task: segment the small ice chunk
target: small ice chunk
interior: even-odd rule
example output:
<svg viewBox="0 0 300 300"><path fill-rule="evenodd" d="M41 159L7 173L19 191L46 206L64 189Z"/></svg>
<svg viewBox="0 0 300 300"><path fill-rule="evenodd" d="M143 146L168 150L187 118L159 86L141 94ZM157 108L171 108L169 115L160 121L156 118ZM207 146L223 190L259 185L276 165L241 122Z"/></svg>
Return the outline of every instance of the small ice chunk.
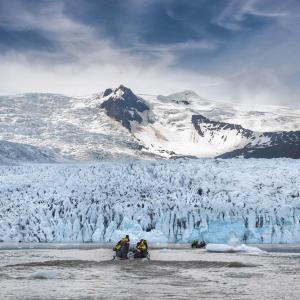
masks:
<svg viewBox="0 0 300 300"><path fill-rule="evenodd" d="M231 253L237 252L241 252L251 254L262 254L266 253L266 252L256 247L248 246L244 245L246 244L236 245L218 244L214 244L210 243L206 245L206 250L209 252Z"/></svg>
<svg viewBox="0 0 300 300"><path fill-rule="evenodd" d="M222 252L220 253L227 252L238 252L240 251L239 248L225 244L216 244L210 243L206 245L206 250L209 252Z"/></svg>
<svg viewBox="0 0 300 300"><path fill-rule="evenodd" d="M241 250L241 252L245 252L251 254L266 254L267 252L260 249L258 247L248 246L244 244L240 245L239 247Z"/></svg>
<svg viewBox="0 0 300 300"><path fill-rule="evenodd" d="M29 278L34 279L52 279L56 278L57 274L57 272L53 270L40 270L38 271L37 271L33 273L29 276Z"/></svg>

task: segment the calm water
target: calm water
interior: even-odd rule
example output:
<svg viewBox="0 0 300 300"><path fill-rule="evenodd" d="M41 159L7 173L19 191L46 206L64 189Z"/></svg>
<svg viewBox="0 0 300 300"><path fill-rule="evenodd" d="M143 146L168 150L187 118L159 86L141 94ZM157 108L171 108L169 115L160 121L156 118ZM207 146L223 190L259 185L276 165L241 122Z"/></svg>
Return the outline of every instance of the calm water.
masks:
<svg viewBox="0 0 300 300"><path fill-rule="evenodd" d="M112 253L110 249L97 246L62 245L58 246L52 245L50 250L46 244L40 249L34 247L23 249L16 249L14 245L2 245L0 247L0 299L149 299L293 299L300 299L300 245L282 246L263 246L270 252L265 255L253 255L241 254L209 253L199 249L194 250L184 247L157 248L151 251L151 261L111 261Z"/></svg>

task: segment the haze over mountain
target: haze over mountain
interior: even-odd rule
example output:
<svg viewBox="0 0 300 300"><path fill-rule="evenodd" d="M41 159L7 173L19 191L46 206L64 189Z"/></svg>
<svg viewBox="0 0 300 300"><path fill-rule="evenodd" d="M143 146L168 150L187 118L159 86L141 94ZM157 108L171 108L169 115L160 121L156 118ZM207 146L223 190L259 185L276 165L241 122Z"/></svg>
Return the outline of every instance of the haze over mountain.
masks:
<svg viewBox="0 0 300 300"><path fill-rule="evenodd" d="M300 38L299 34L300 20L300 2L296 0L203 0L199 1L173 0L158 1L124 0L75 0L44 1L30 0L2 0L0 4L0 95L30 92L39 92L60 93L70 95L82 95L103 90L110 86L118 86L121 82L138 93L169 94L175 91L192 90L205 98L248 105L254 104L285 105L300 109L300 63L299 58Z"/></svg>
<svg viewBox="0 0 300 300"><path fill-rule="evenodd" d="M300 111L286 107L272 106L260 106L246 107L239 105L222 104L204 99L192 91L185 91L167 96L157 95L135 95L132 90L122 85L114 89L110 88L101 93L84 97L71 97L55 94L27 94L0 97L1 118L0 127L1 131L0 158L2 163L9 163L29 161L39 162L92 161L121 158L148 158L207 157L235 157L239 156L250 157L283 157L300 158Z"/></svg>

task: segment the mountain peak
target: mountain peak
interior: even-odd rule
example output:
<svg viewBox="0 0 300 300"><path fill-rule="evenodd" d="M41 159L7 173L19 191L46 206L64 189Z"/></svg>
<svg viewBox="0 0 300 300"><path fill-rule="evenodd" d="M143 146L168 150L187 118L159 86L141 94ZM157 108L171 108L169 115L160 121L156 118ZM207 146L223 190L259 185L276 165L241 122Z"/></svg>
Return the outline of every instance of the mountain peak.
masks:
<svg viewBox="0 0 300 300"><path fill-rule="evenodd" d="M137 96L133 93L131 89L123 85L120 85L120 86L114 89L110 88L108 88L104 91L103 96L104 97L110 96L111 97L120 99L137 98Z"/></svg>
<svg viewBox="0 0 300 300"><path fill-rule="evenodd" d="M173 98L177 100L190 100L192 98L200 98L200 96L198 94L191 90L185 90L185 91L174 93L171 94L166 97L168 97Z"/></svg>
<svg viewBox="0 0 300 300"><path fill-rule="evenodd" d="M103 95L105 97L105 101L101 104L101 108L103 108L106 110L106 114L111 117L118 121L125 127L131 132L131 122L135 121L141 124L144 120L142 113L149 110L148 106L143 99L135 95L132 90L128 88L121 84L118 88L114 89L106 89Z"/></svg>
<svg viewBox="0 0 300 300"><path fill-rule="evenodd" d="M104 97L109 96L113 91L111 88L108 88L104 91L103 96Z"/></svg>
<svg viewBox="0 0 300 300"><path fill-rule="evenodd" d="M185 90L185 91L174 93L167 96L160 95L159 94L157 98L160 100L165 101L169 101L174 102L174 101L179 104L182 104L189 105L193 100L197 99L199 99L203 100L198 94L191 90Z"/></svg>
<svg viewBox="0 0 300 300"><path fill-rule="evenodd" d="M131 90L125 86L121 84L118 88L115 89L118 90L123 90L121 91Z"/></svg>
<svg viewBox="0 0 300 300"><path fill-rule="evenodd" d="M186 90L180 93L176 93L178 94L182 94L186 96L199 97L200 97L197 93L191 90Z"/></svg>

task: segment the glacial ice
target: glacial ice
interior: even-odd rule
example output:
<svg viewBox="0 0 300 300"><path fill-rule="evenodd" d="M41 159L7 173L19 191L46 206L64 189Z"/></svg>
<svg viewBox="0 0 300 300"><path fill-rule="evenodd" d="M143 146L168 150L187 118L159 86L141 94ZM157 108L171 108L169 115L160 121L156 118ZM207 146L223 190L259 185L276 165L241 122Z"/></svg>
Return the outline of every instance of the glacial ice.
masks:
<svg viewBox="0 0 300 300"><path fill-rule="evenodd" d="M35 272L31 274L30 274L29 278L32 279L52 279L56 278L57 274L58 273L54 270L40 270Z"/></svg>
<svg viewBox="0 0 300 300"><path fill-rule="evenodd" d="M0 239L4 241L43 242L113 242L128 233L133 241L143 237L152 242L189 242L195 239L204 240L210 243L226 243L233 235L244 243L293 243L300 242L300 160L274 159L270 160L260 159L233 159L229 160L211 159L185 160L185 159L171 161L128 161L106 162L94 164L35 164L19 166L0 166Z"/></svg>
<svg viewBox="0 0 300 300"><path fill-rule="evenodd" d="M230 253L240 252L250 254L256 255L260 254L264 254L268 253L262 250L257 247L252 246L248 246L244 244L240 244L239 240L235 238L231 238L228 242L228 244L216 244L210 243L206 245L205 249L209 252L213 252Z"/></svg>

